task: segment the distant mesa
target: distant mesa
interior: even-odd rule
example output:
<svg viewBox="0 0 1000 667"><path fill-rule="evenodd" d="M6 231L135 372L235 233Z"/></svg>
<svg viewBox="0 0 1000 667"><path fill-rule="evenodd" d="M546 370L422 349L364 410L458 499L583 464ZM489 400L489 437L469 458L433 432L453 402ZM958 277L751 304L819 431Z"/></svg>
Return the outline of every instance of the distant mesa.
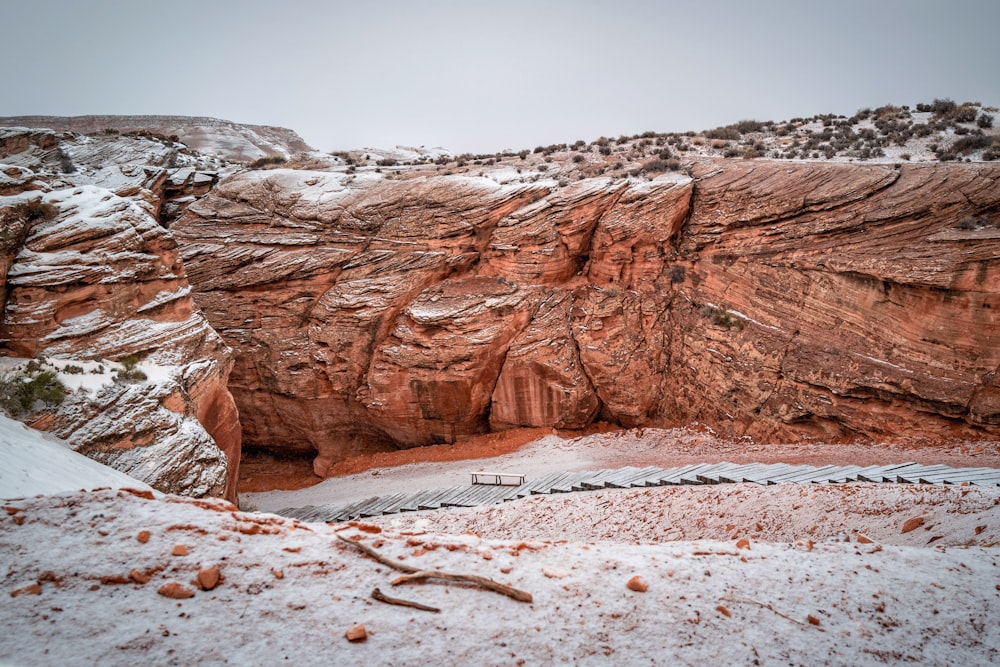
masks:
<svg viewBox="0 0 1000 667"><path fill-rule="evenodd" d="M297 153L314 151L294 130L280 127L241 124L226 120L204 117L145 115L95 115L64 117L63 116L24 116L0 117L0 127L48 128L56 131L88 134L112 130L127 132L143 131L168 137L176 136L178 141L201 153L237 162L247 162L277 154L289 157Z"/></svg>

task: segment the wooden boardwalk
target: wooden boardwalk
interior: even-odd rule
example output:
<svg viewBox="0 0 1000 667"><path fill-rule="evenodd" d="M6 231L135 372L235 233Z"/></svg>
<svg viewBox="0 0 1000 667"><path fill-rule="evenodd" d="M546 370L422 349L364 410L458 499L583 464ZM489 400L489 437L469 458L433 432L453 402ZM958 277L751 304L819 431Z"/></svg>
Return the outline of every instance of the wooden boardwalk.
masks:
<svg viewBox="0 0 1000 667"><path fill-rule="evenodd" d="M423 491L376 496L342 506L323 505L281 509L277 513L286 517L315 522L338 522L402 512L457 507L470 507L496 504L533 495L571 492L613 488L617 489L677 485L699 485L728 483L785 484L839 484L853 482L878 482L928 484L968 484L982 486L1000 486L1000 469L982 468L954 468L947 466L909 463L880 466L819 466L776 464L737 464L724 462L713 464L698 464L672 468L650 467L630 467L592 471L551 473L517 486L465 485Z"/></svg>

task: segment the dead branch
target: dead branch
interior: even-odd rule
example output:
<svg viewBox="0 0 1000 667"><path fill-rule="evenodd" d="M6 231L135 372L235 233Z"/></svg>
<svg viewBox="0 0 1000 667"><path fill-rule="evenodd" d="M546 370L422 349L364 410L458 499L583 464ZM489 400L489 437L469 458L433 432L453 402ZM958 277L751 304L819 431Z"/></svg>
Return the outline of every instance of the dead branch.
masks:
<svg viewBox="0 0 1000 667"><path fill-rule="evenodd" d="M379 562L393 569L408 573L414 573L419 571L419 568L413 567L386 557L373 548L358 541L345 537L338 533L335 533L336 537L342 541L358 548Z"/></svg>
<svg viewBox="0 0 1000 667"><path fill-rule="evenodd" d="M475 584L487 589L500 593L518 601L530 603L534 600L530 593L514 588L487 578L474 575L458 574L439 571L421 571L403 575L390 582L392 586L417 580L434 579Z"/></svg>
<svg viewBox="0 0 1000 667"><path fill-rule="evenodd" d="M386 557L373 548L360 542L335 533L336 537L342 541L358 548L379 562L389 567L408 574L391 581L392 586L415 580L432 579L469 583L475 584L492 591L500 593L518 601L531 603L533 599L531 594L484 577L438 571L422 571L414 567Z"/></svg>
<svg viewBox="0 0 1000 667"><path fill-rule="evenodd" d="M779 616L797 624L815 629L821 632L826 632L823 628L816 625L812 625L801 621L781 612L776 609L769 603L763 603L753 599L747 598L739 598L731 596L724 596L719 599L739 603L753 604L769 610Z"/></svg>
<svg viewBox="0 0 1000 667"><path fill-rule="evenodd" d="M379 588L375 587L370 595L376 600L389 604L408 607L436 613L440 612L439 608L434 607L415 602L387 596L381 592Z"/></svg>

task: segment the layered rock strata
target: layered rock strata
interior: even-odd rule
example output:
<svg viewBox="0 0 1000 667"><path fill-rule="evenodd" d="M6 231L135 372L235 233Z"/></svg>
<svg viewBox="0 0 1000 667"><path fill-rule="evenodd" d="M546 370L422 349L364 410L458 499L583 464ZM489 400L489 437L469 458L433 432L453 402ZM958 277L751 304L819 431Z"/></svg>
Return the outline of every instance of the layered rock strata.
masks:
<svg viewBox="0 0 1000 667"><path fill-rule="evenodd" d="M627 426L686 424L697 419L727 433L770 438L996 434L1000 425L997 372L1000 361L1000 228L1000 169L987 165L860 165L709 160L693 164L692 178L668 174L651 180L584 178L569 185L551 180L502 184L487 177L421 175L419 170L406 177L283 170L241 173L221 183L172 225L200 307L236 354L230 386L242 413L245 441L259 446L317 452L316 472L344 456L386 448L454 441L466 434L518 426L581 427L598 418ZM961 229L965 217L980 216L982 227Z"/></svg>
<svg viewBox="0 0 1000 667"><path fill-rule="evenodd" d="M155 219L160 197L145 186L162 185L169 176L155 167L115 165L117 193L100 185L71 183L99 178L102 168L87 169L78 175L35 172L60 141L50 145L51 133L29 133L25 141L16 140L17 132L7 132L6 150L17 152L0 156L0 170L9 178L9 195L0 197L0 216L4 221L4 243L0 257L0 285L3 297L0 344L4 356L23 359L42 357L62 360L61 368L86 359L107 363L134 355L146 377L127 382L93 377L54 410L28 415L30 422L67 440L75 450L138 478L163 491L193 495L223 495L234 499L241 443L238 413L227 386L231 360L229 350L194 305L175 239ZM19 161L30 166L9 166Z"/></svg>

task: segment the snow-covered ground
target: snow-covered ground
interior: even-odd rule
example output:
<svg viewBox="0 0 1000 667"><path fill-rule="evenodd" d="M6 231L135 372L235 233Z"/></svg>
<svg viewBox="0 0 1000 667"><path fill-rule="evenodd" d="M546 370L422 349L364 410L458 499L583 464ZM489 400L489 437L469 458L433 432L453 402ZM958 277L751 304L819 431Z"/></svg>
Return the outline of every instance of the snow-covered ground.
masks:
<svg viewBox="0 0 1000 667"><path fill-rule="evenodd" d="M75 491L22 498L45 488L14 484L0 475L0 582L6 602L0 609L0 665L250 664L618 664L997 664L1000 660L1000 489L887 485L659 488L538 496L489 508L415 513L381 519L382 524L308 524L267 514L242 512L222 500L194 500L128 490ZM473 584L431 579L393 585L399 566L484 577L531 595L525 603ZM36 447L43 437L7 420L0 420L3 461L25 469L44 463L10 451L53 453ZM361 541L395 563L381 563L336 538L338 532ZM376 587L384 595L438 608L436 612L388 604L372 597ZM363 625L367 639L351 643L344 634ZM102 487L95 469L83 476Z"/></svg>
<svg viewBox="0 0 1000 667"><path fill-rule="evenodd" d="M105 487L120 488L151 489L145 483L74 452L59 440L0 415L0 498L13 498ZM0 551L0 563L3 556Z"/></svg>

